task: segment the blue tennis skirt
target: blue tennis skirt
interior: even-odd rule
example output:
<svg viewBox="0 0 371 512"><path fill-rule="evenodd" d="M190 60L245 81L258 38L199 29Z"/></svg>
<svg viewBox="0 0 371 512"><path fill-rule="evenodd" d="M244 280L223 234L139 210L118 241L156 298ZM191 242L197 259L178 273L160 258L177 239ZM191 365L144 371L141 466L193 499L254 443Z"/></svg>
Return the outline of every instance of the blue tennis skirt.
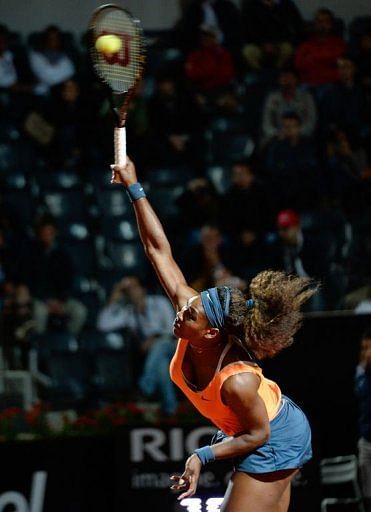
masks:
<svg viewBox="0 0 371 512"><path fill-rule="evenodd" d="M311 431L310 426L306 417L302 410L291 400L287 396L282 396L282 405L277 415L270 423L270 438L266 443L244 457L235 458L234 461L235 470L248 473L264 473L287 469L292 469L301 467L312 458L311 435ZM223 432L219 431L214 438L214 442L222 441L227 436Z"/></svg>

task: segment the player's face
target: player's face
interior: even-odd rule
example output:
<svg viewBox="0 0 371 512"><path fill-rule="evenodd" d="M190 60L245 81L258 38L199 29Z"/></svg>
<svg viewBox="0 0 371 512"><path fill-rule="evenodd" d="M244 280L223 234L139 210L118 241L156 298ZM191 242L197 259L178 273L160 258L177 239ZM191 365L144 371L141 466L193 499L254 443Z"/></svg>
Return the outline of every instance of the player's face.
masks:
<svg viewBox="0 0 371 512"><path fill-rule="evenodd" d="M190 340L202 337L210 328L210 326L203 309L200 295L197 295L190 298L185 305L177 314L173 324L173 332L176 337Z"/></svg>

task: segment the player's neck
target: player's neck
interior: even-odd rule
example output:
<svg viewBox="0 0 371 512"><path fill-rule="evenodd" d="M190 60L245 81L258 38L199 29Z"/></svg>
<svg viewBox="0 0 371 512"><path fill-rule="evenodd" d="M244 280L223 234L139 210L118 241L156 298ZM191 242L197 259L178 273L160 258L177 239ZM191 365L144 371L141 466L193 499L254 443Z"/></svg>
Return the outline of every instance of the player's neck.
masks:
<svg viewBox="0 0 371 512"><path fill-rule="evenodd" d="M223 341L219 339L219 340L213 343L204 343L199 345L194 343L189 342L189 345L192 351L198 354L209 354L219 350L223 345Z"/></svg>

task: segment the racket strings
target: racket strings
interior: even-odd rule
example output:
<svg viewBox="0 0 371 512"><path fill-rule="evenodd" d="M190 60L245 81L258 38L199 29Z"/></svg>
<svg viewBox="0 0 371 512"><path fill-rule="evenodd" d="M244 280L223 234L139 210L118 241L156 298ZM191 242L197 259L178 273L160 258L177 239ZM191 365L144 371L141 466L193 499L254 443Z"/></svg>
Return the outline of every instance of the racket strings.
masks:
<svg viewBox="0 0 371 512"><path fill-rule="evenodd" d="M119 51L115 62L109 62L105 56L93 48L93 56L98 72L101 76L110 86L115 92L125 92L132 87L134 83L141 73L143 57L143 48L142 35L138 24L128 15L123 11L116 9L104 12L96 21L94 29L94 35L96 38L104 34L110 34L117 35L121 39L123 46ZM125 66L125 57L129 58ZM124 47L128 44L129 48ZM128 50L128 55L125 54Z"/></svg>

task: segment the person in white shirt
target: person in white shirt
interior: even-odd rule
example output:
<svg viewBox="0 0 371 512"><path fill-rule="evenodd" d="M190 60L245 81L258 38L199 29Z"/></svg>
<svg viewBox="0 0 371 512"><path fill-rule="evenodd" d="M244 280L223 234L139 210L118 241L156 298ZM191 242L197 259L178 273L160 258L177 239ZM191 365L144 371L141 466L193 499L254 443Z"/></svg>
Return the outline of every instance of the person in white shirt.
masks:
<svg viewBox="0 0 371 512"><path fill-rule="evenodd" d="M145 356L144 365L138 384L141 393L148 398L159 392L163 411L167 416L175 413L178 403L175 388L170 379L168 371L169 363L175 351L175 339L172 333L173 315L172 307L166 296L148 294L146 289L136 276L127 276L115 284L107 304L99 313L97 319L97 329L103 332L117 331L124 328L130 330L138 339L140 352Z"/></svg>
<svg viewBox="0 0 371 512"><path fill-rule="evenodd" d="M31 68L38 81L35 92L40 95L47 95L52 87L62 83L72 77L76 72L74 63L63 49L61 34L60 30L54 26L49 26L43 33L41 46L39 50L31 50L30 55L30 62Z"/></svg>
<svg viewBox="0 0 371 512"><path fill-rule="evenodd" d="M281 70L279 77L279 87L275 90L270 92L266 97L263 105L262 120L262 137L261 144L262 146L272 138L279 135L282 129L282 116L288 112L295 112L299 117L301 122L300 127L301 134L307 136L313 136L316 127L317 119L317 110L314 99L310 91L302 89L298 87L298 76L294 67Z"/></svg>
<svg viewBox="0 0 371 512"><path fill-rule="evenodd" d="M27 55L21 46L10 43L10 32L6 26L0 24L0 105L2 109L3 120L14 120L21 119L24 111L27 110L33 90L33 84L34 78L30 69Z"/></svg>

